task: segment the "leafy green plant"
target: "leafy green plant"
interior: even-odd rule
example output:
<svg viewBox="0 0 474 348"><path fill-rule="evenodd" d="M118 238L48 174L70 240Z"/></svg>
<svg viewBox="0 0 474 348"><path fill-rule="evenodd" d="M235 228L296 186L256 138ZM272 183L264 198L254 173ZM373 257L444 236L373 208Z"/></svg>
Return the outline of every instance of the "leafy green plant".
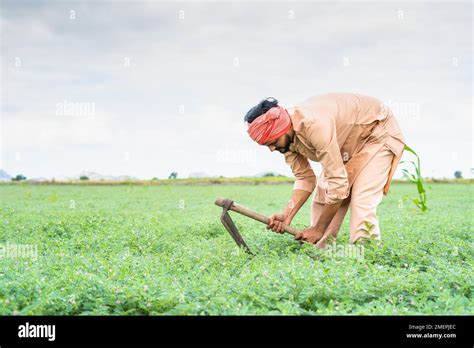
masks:
<svg viewBox="0 0 474 348"><path fill-rule="evenodd" d="M375 239L377 236L373 230L375 227L375 225L368 221L364 221L364 223L365 227L361 228L366 234L368 237L368 239Z"/></svg>
<svg viewBox="0 0 474 348"><path fill-rule="evenodd" d="M404 176L414 183L416 184L417 189L418 193L418 197L412 198L413 203L424 212L428 210L427 203L426 191L423 185L423 178L421 174L421 170L420 159L416 152L411 148L405 144L405 150L411 153L416 156L416 163L413 161L402 161L399 163L408 163L413 165L415 172L411 173L406 169L402 169Z"/></svg>
<svg viewBox="0 0 474 348"><path fill-rule="evenodd" d="M219 221L222 210L212 203L220 194L264 214L271 214L285 202L292 189L292 184L272 185L255 185L250 181L233 185L159 185L153 186L105 185L101 186L33 185L0 185L0 261L0 315L343 315L469 315L474 305L472 290L473 233L468 211L458 207L473 204L472 183L433 183L430 193L430 209L424 214L414 214L411 209L397 209L398 198L413 191L412 184L393 183L391 194L384 199L377 209L383 243L367 239L359 258L347 256L355 249L333 248L331 253L306 243L301 245L290 236L270 232L260 223L237 214L231 214L244 238L256 255L252 257L240 250ZM14 257L7 253L7 244L38 246L38 258ZM308 226L311 204L305 204L291 224L298 229ZM345 219L337 238L337 246L348 246L350 219ZM70 206L70 200L78 202L73 210Z"/></svg>

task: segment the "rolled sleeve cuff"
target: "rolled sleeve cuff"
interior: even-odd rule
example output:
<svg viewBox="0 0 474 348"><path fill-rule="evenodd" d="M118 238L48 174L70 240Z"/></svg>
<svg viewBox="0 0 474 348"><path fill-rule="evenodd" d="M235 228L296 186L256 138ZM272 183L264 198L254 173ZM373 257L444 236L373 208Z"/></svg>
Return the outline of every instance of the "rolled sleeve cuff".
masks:
<svg viewBox="0 0 474 348"><path fill-rule="evenodd" d="M327 191L325 197L325 204L333 204L337 203L342 200L343 200L349 196L349 190L346 191L348 192L333 192Z"/></svg>
<svg viewBox="0 0 474 348"><path fill-rule="evenodd" d="M311 193L313 192L316 186L316 185L315 181L307 180L297 180L299 179L295 180L293 190L303 190L308 192Z"/></svg>

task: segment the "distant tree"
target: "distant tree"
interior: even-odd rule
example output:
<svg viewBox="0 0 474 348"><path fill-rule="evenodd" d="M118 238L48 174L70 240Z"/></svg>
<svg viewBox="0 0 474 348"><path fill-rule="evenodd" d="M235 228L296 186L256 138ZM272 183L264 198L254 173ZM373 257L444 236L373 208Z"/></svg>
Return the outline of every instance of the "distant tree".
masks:
<svg viewBox="0 0 474 348"><path fill-rule="evenodd" d="M160 180L156 177L154 177L150 180L155 181Z"/></svg>
<svg viewBox="0 0 474 348"><path fill-rule="evenodd" d="M13 181L19 181L26 180L27 178L21 174L19 174L14 177L10 179Z"/></svg>
<svg viewBox="0 0 474 348"><path fill-rule="evenodd" d="M88 181L89 179L90 178L84 175L83 175L78 178L82 181Z"/></svg>
<svg viewBox="0 0 474 348"><path fill-rule="evenodd" d="M169 175L168 179L176 179L177 177L177 172L173 172Z"/></svg>
<svg viewBox="0 0 474 348"><path fill-rule="evenodd" d="M454 176L456 179L460 179L464 177L462 177L462 172L460 171L455 171Z"/></svg>
<svg viewBox="0 0 474 348"><path fill-rule="evenodd" d="M265 173L263 176L266 177L274 177L275 176L274 173L270 172Z"/></svg>

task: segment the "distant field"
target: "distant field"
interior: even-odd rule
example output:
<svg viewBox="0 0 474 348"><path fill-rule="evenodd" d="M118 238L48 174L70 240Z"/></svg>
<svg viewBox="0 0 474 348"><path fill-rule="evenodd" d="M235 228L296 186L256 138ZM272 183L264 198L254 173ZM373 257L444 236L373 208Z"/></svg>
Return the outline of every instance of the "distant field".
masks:
<svg viewBox="0 0 474 348"><path fill-rule="evenodd" d="M267 215L280 211L291 193L291 184L264 185L232 184L224 185L123 185L119 186L65 185L0 185L0 245L30 245L37 248L38 258L4 256L0 261L0 315L70 315L249 314L472 314L474 306L472 294L474 184L428 183L428 213L420 213L406 197L417 193L414 185L394 183L379 209L383 242L381 246L369 244L359 259L331 254L293 241L291 236L270 233L261 223L230 213L250 247L257 255L253 258L240 251L219 222L220 209L213 204L216 196L224 196ZM299 214L293 225L304 227L309 219L309 202ZM348 221L347 217L337 241L342 245L348 244Z"/></svg>
<svg viewBox="0 0 474 348"><path fill-rule="evenodd" d="M40 181L4 182L0 182L0 185L11 184L21 185L25 184L42 185L91 185L95 186L102 185L134 185L139 186L186 185L198 185L231 184L242 185L277 184L289 184L294 182L294 178L285 176L268 176L264 177L235 177L229 178L223 177L207 178L188 178L166 179L140 180L78 180L72 179L68 180L56 181L54 179L46 181ZM474 179L463 178L461 179L442 179L424 178L425 183L437 183L474 184ZM397 179L392 181L393 183L408 184L413 184L409 181L404 179Z"/></svg>

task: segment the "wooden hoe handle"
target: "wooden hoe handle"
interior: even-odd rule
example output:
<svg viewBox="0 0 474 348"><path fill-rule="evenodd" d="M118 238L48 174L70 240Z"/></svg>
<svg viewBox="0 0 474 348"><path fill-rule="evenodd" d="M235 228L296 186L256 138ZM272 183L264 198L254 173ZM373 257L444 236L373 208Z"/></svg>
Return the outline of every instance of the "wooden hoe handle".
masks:
<svg viewBox="0 0 474 348"><path fill-rule="evenodd" d="M251 210L245 207L234 202L229 209L243 215L268 225L269 221L268 217L264 215ZM290 226L283 224L283 230L288 233L292 235L297 235L295 234L301 231L294 228ZM218 197L215 202L216 205L224 208L225 206L224 201L226 200L222 197Z"/></svg>

